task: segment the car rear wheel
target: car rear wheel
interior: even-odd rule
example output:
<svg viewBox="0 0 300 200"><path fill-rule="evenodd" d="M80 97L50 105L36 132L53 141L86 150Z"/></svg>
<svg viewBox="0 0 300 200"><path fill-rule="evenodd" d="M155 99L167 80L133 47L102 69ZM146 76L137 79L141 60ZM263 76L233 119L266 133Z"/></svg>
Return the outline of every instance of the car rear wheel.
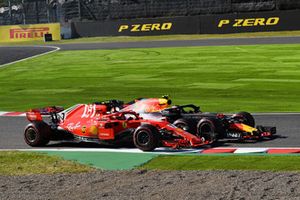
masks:
<svg viewBox="0 0 300 200"><path fill-rule="evenodd" d="M33 147L44 146L48 144L50 140L49 141L51 130L50 128L46 123L42 122L37 122L29 124L25 129L24 134L24 139L27 144Z"/></svg>
<svg viewBox="0 0 300 200"><path fill-rule="evenodd" d="M152 151L157 147L158 147L159 140L158 136L158 132L156 128L150 125L143 125L139 127L138 127L134 133L133 137L134 143L135 146L143 151Z"/></svg>

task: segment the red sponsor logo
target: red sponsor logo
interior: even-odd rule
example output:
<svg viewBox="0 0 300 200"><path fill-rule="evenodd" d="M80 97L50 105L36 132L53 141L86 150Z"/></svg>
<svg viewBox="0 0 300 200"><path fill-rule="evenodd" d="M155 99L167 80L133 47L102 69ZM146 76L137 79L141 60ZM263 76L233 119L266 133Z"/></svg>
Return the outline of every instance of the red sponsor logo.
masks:
<svg viewBox="0 0 300 200"><path fill-rule="evenodd" d="M39 28L22 28L10 29L10 39L15 39L32 38L39 38L44 37L44 34L49 33L49 27L41 27Z"/></svg>

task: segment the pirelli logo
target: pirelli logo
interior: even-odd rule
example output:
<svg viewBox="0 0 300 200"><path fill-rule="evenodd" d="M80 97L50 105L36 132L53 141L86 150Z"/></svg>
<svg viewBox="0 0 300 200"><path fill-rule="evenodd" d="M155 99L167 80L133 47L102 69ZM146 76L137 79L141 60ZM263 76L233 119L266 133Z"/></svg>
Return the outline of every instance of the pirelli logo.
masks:
<svg viewBox="0 0 300 200"><path fill-rule="evenodd" d="M218 22L218 28L229 27L227 26L234 27L248 27L267 26L274 26L278 24L280 20L280 18L278 17L272 17L268 18L254 18L236 19L232 20L228 19L223 19Z"/></svg>
<svg viewBox="0 0 300 200"><path fill-rule="evenodd" d="M166 23L155 23L149 24L151 23L143 24L138 24L126 25L128 24L121 25L119 26L118 31L119 33L127 31L132 32L143 32L160 31L164 31L171 30L173 24L170 22Z"/></svg>
<svg viewBox="0 0 300 200"><path fill-rule="evenodd" d="M39 28L14 28L9 30L10 35L10 39L15 39L32 38L43 38L46 33L49 33L49 27L41 27Z"/></svg>
<svg viewBox="0 0 300 200"><path fill-rule="evenodd" d="M10 25L0 26L0 42L15 42L36 41L41 41L44 39L44 35L48 33L52 35L52 39L55 40L59 40L61 39L60 30L60 24L58 23L47 23L43 24L36 24L16 25Z"/></svg>

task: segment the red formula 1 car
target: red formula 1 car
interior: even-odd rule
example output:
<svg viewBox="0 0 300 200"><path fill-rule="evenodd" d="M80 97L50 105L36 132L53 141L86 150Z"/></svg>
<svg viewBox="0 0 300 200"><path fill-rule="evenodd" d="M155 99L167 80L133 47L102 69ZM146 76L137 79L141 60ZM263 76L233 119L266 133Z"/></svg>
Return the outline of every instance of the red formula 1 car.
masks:
<svg viewBox="0 0 300 200"><path fill-rule="evenodd" d="M232 115L225 115L221 113L205 113L201 112L199 107L192 104L188 105L170 107L171 101L167 96L162 98L141 98L127 104L124 104L123 110L131 110L140 114L145 119L158 120L165 118L169 122L176 126L201 138L205 138L206 140L215 141L219 139L255 140L259 140L263 138L271 138L276 132L276 127L269 127L260 125L255 127L255 119L249 112L242 112Z"/></svg>
<svg viewBox="0 0 300 200"><path fill-rule="evenodd" d="M26 143L31 146L45 146L50 141L80 141L85 142L108 143L112 144L124 141L132 141L136 147L144 151L151 151L160 146L176 148L183 147L196 147L211 143L211 141L200 138L186 131L177 127L165 120L159 120L143 119L135 111L117 111L120 105L125 105L120 101L112 100L109 101L91 104L82 104L76 105L68 109L64 110L58 107L51 107L40 110L32 110L26 113L27 118L31 123L26 126L24 133L24 138ZM49 123L43 120L41 113L50 115Z"/></svg>

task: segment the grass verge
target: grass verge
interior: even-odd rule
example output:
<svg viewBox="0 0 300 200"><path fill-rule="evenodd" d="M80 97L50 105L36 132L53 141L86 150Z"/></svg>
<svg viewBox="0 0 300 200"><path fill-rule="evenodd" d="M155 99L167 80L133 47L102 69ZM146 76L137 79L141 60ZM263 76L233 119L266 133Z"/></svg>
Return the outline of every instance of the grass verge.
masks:
<svg viewBox="0 0 300 200"><path fill-rule="evenodd" d="M261 37L277 37L296 36L300 36L300 31L281 31L277 32L263 32L245 33L223 34L200 34L178 35L172 35L150 36L120 36L110 37L112 36L106 37L89 37L56 41L46 43L42 41L17 42L13 43L0 43L0 45L37 45L44 44L51 45L58 44L81 43L92 43L99 42L97 43L114 42L127 42L150 41L157 41L180 40L199 40L203 39L226 38L247 38L252 37L250 38Z"/></svg>
<svg viewBox="0 0 300 200"><path fill-rule="evenodd" d="M62 158L55 156L51 156L39 153L18 152L8 151L2 151L0 154L0 175L18 175L41 174L45 174L68 173L74 173L89 172L94 169L88 166L80 164L70 161L63 160Z"/></svg>
<svg viewBox="0 0 300 200"><path fill-rule="evenodd" d="M214 155L167 155L153 156L149 155L147 159L154 158L137 168L139 169L156 170L255 170L278 171L300 171L300 156L296 155L237 155L233 154L227 155L220 155L216 154ZM73 173L91 172L95 168L92 168L88 165L84 165L70 160L78 160L83 163L89 163L96 162L88 159L83 160L77 159L81 156L63 155L54 153L49 155L38 153L9 151L0 152L0 175L4 176L19 175L42 174ZM106 161L113 166L108 166L109 164L102 163L100 168L107 169L131 169L135 166L135 164L129 167L121 167L118 165L124 165L124 161L128 156L123 158L118 158L119 161ZM84 153L92 158L94 155ZM99 163L92 164L99 167ZM128 155L134 157L135 154ZM131 160L137 160L135 157ZM64 160L63 157L68 160Z"/></svg>
<svg viewBox="0 0 300 200"><path fill-rule="evenodd" d="M284 155L280 155L275 156L269 155L255 155L251 156L243 155L200 155L194 156L188 155L186 156L180 155L176 156L160 156L153 159L139 168L144 169L175 170L257 170L280 171L300 171L300 156Z"/></svg>
<svg viewBox="0 0 300 200"><path fill-rule="evenodd" d="M173 99L174 104L181 104L192 103L201 105L204 111L234 112L244 110L255 112L277 112L300 111L300 103L299 99L300 93L300 44L293 45L264 45L242 46L196 47L137 49L103 50L77 51L61 51L5 67L0 69L0 110L6 110L10 111L17 110L22 111L31 108L53 105L61 105L67 107L77 103L83 103L115 98L128 101L138 97L158 97L168 93Z"/></svg>

